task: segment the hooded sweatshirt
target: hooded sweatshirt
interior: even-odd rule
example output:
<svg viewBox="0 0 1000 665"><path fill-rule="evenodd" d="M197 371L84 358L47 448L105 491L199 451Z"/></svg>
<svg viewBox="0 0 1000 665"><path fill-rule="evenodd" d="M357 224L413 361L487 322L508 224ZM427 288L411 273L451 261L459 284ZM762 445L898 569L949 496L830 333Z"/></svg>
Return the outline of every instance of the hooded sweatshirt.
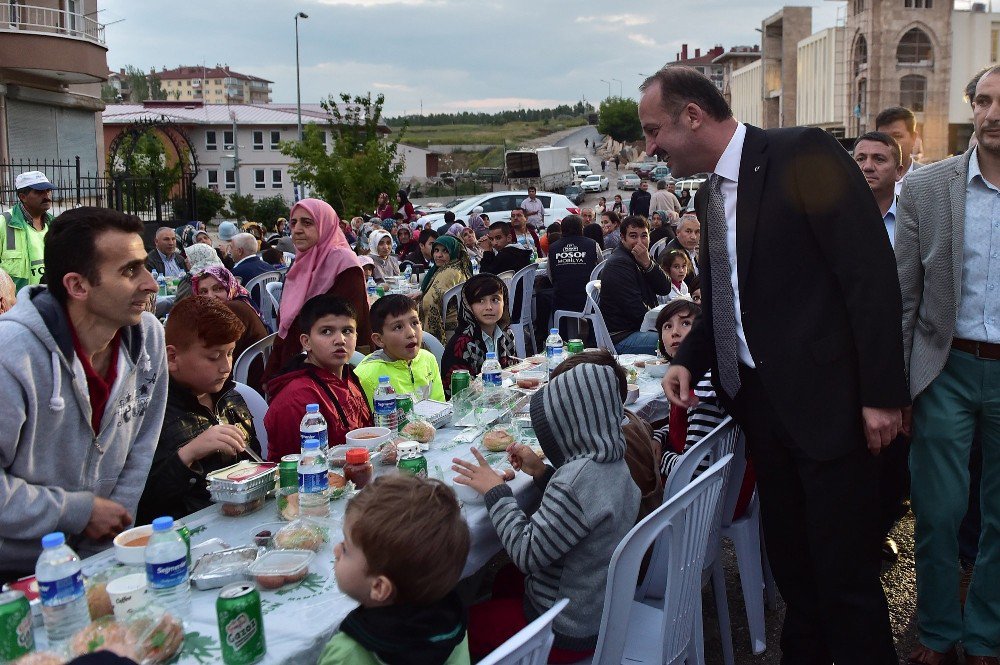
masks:
<svg viewBox="0 0 1000 665"><path fill-rule="evenodd" d="M445 397L437 360L433 354L425 349L420 349L413 361L408 361L391 358L384 349L379 349L362 360L354 370L367 398L369 407L373 407L373 400L380 376L388 376L391 384L396 393L414 393L429 385L429 398L433 400L444 401ZM418 401L418 395L414 394L414 402Z"/></svg>
<svg viewBox="0 0 1000 665"><path fill-rule="evenodd" d="M564 597L571 601L553 624L556 648L584 651L596 647L603 609L607 572L614 550L633 525L639 507L640 491L633 481L624 457L626 444L622 428L623 406L614 371L609 367L583 363L552 380L532 397L530 409L532 425L542 448L554 469L535 481L544 492L538 510L529 516L521 509L506 483L493 488L484 496L489 515L503 545L515 565L525 574L524 612L529 623Z"/></svg>
<svg viewBox="0 0 1000 665"><path fill-rule="evenodd" d="M14 308L0 318L0 348L17 350L0 356L0 469L0 567L12 571L31 571L41 550L40 537L56 530L66 532L69 544L83 557L109 547L110 542L96 543L80 536L89 521L95 496L113 500L135 515L161 429L167 397L168 379L163 328L151 313L143 313L139 324L121 329L117 375L97 435L91 424L92 409L83 367L74 350L67 312L44 287L33 287L23 292Z"/></svg>
<svg viewBox="0 0 1000 665"><path fill-rule="evenodd" d="M343 368L344 378L339 378L326 369L304 362L304 356L299 356L286 372L271 380L267 387L271 400L264 422L268 437L268 459L278 463L283 455L295 454L301 451L300 424L308 404L318 404L320 411L327 423L329 446L344 445L347 431L373 425L372 413L356 376L352 376L350 366Z"/></svg>

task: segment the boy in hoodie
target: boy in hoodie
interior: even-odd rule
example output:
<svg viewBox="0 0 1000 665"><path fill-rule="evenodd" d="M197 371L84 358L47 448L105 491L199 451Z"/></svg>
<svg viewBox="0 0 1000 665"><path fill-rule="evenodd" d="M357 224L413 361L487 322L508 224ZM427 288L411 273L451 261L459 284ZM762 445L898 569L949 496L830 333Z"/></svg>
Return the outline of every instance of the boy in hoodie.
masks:
<svg viewBox="0 0 1000 665"><path fill-rule="evenodd" d="M555 639L548 663L576 662L590 656L596 646L603 608L607 571L614 550L633 525L641 494L633 481L624 457L626 445L622 428L627 379L622 367L587 363L557 375L531 398L531 422L540 444L552 467L543 462L525 446L513 446L510 452L512 464L532 476L543 493L538 509L530 517L521 509L508 486L494 472L476 448L472 450L478 465L456 458L452 467L459 475L456 480L484 494L489 516L503 545L518 570L503 569L498 576L493 598L470 609L469 638L471 656L480 659L547 610L560 598L568 598L570 603L554 622Z"/></svg>
<svg viewBox="0 0 1000 665"><path fill-rule="evenodd" d="M145 267L141 220L112 210L84 207L64 212L50 225L45 248L48 287L30 287L0 321L0 437L0 575L5 580L32 572L41 549L40 538L51 531L65 531L70 545L84 557L108 547L112 538L131 525L162 423L168 387L162 325L143 308L158 286Z"/></svg>
<svg viewBox="0 0 1000 665"><path fill-rule="evenodd" d="M425 398L441 401L446 400L437 360L431 352L421 348L422 328L416 303L410 297L394 293L378 299L372 306L369 316L372 332L372 343L380 349L367 356L353 371L360 381L371 407L380 376L388 376L395 393L411 393L415 402Z"/></svg>
<svg viewBox="0 0 1000 665"><path fill-rule="evenodd" d="M170 381L165 418L144 491L139 505L138 523L145 524L164 514L179 519L211 504L206 478L208 474L236 463L248 446L259 455L261 448L254 429L252 413L230 377L235 345L245 330L243 324L224 302L214 297L194 296L182 300L173 307L165 327L166 349Z"/></svg>
<svg viewBox="0 0 1000 665"><path fill-rule="evenodd" d="M297 318L298 329L306 332L299 337L306 356L298 355L285 367L285 372L268 382L268 392L272 397L264 422L268 435L268 459L278 463L282 456L301 451L300 423L308 404L317 404L328 425L328 441L331 446L344 444L346 433L351 430L372 425L372 413L360 384L349 363L357 344L357 315L352 305L344 299L324 293L305 302Z"/></svg>
<svg viewBox="0 0 1000 665"><path fill-rule="evenodd" d="M440 481L422 479L404 474L394 474L377 478L348 504L344 519L344 540L334 547L335 575L338 588L361 605L343 619L338 633L327 643L317 665L469 665L466 609L454 589L461 576L470 546L470 535L454 493Z"/></svg>

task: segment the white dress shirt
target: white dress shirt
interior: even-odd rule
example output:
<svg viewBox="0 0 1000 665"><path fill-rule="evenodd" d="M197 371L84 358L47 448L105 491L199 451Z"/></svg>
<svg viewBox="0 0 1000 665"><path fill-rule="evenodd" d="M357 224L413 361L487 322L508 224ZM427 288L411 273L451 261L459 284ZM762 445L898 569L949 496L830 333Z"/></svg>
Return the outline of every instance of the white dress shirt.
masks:
<svg viewBox="0 0 1000 665"><path fill-rule="evenodd" d="M902 182L908 174L914 171L916 167L916 162L911 159L911 163L909 168L905 174L896 181L894 186L895 192L895 196L898 197L901 191Z"/></svg>
<svg viewBox="0 0 1000 665"><path fill-rule="evenodd" d="M747 343L742 321L737 263L737 207L738 183L742 152L746 134L746 125L738 122L736 130L715 168L714 173L722 178L720 188L723 196L727 228L726 244L731 268L730 278L734 295L735 319L738 342L738 357L741 362L752 368L756 367Z"/></svg>

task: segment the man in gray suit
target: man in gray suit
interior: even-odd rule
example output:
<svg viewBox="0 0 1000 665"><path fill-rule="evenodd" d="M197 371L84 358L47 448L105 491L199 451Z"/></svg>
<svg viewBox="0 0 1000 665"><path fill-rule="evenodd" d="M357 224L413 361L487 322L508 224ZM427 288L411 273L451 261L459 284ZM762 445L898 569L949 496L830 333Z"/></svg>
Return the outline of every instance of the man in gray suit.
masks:
<svg viewBox="0 0 1000 665"><path fill-rule="evenodd" d="M991 67L977 78L970 97L978 146L961 155L921 168L905 178L898 206L895 249L903 303L904 354L912 398L911 493L916 522L915 544L920 644L907 662L935 664L950 660L959 641L964 645L967 663L1000 665L1000 418L1000 231L1000 124L1000 67ZM958 533L969 497L969 459L974 430L979 426L983 450L982 499L982 534L975 570L963 611L959 603Z"/></svg>

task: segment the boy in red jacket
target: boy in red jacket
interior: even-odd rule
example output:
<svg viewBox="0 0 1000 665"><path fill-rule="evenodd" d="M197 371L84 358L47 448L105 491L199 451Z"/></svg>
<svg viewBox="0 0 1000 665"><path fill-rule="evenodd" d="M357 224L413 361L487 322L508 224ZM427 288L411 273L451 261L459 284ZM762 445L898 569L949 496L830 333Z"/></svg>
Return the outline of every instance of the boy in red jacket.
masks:
<svg viewBox="0 0 1000 665"><path fill-rule="evenodd" d="M277 462L285 455L299 453L301 448L299 426L308 404L317 404L328 425L329 446L345 444L345 434L351 430L372 425L373 417L360 384L348 366L357 344L357 314L351 304L340 297L324 294L313 297L304 304L297 318L298 329L305 331L299 338L305 355L296 356L284 369L283 373L268 382L267 391L272 397L264 422L268 437L268 460Z"/></svg>

